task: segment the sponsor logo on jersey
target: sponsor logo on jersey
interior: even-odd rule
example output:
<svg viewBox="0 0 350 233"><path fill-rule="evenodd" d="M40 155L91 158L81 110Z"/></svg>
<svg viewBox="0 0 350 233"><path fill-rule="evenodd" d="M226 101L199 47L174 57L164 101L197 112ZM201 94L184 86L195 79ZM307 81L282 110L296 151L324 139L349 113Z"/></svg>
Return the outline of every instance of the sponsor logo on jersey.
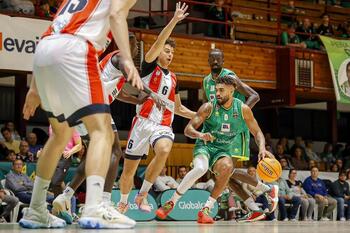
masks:
<svg viewBox="0 0 350 233"><path fill-rule="evenodd" d="M215 91L215 86L213 85L211 86L210 87L210 91Z"/></svg>
<svg viewBox="0 0 350 233"><path fill-rule="evenodd" d="M225 114L224 116L224 120L227 121L228 121L229 117L228 118L228 114Z"/></svg>
<svg viewBox="0 0 350 233"><path fill-rule="evenodd" d="M224 132L230 132L230 124L226 123L222 123L221 131Z"/></svg>

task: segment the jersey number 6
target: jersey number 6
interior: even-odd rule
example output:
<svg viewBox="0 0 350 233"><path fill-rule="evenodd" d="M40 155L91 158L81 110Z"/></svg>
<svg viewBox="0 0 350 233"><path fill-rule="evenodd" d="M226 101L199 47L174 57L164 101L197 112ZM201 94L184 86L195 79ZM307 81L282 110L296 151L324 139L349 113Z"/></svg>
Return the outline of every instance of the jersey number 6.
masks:
<svg viewBox="0 0 350 233"><path fill-rule="evenodd" d="M71 14L75 13L84 9L87 4L87 0L68 0L68 1L64 7L62 9L59 14L60 15L61 15L67 12Z"/></svg>

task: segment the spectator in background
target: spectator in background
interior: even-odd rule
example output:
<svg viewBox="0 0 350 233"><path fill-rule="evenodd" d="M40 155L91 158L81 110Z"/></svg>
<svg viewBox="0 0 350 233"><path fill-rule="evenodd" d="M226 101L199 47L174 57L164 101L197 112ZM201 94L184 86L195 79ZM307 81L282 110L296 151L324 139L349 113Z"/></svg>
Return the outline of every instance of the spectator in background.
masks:
<svg viewBox="0 0 350 233"><path fill-rule="evenodd" d="M12 150L8 150L6 157L6 161L8 162L12 162L11 163L15 161L17 157L15 152Z"/></svg>
<svg viewBox="0 0 350 233"><path fill-rule="evenodd" d="M288 158L283 158L279 160L281 161L280 162L282 169L283 170L289 170L293 168L293 167L287 159Z"/></svg>
<svg viewBox="0 0 350 233"><path fill-rule="evenodd" d="M336 199L337 203L337 219L341 221L350 220L350 194L349 185L346 181L346 175L345 171L340 171L338 180L334 181L331 186L331 195ZM346 213L344 216L345 211L345 207L344 204L347 204Z"/></svg>
<svg viewBox="0 0 350 233"><path fill-rule="evenodd" d="M6 203L6 205L3 205L3 208L1 213L0 214L0 223L2 223L6 222L6 220L5 218L9 216L11 212L16 206L19 200L15 197L7 194L1 184L0 185L0 202L2 203Z"/></svg>
<svg viewBox="0 0 350 233"><path fill-rule="evenodd" d="M79 165L86 157L87 150L87 146L85 142L83 140L82 142L82 147L78 152L73 155L72 162L72 166L76 166L75 167Z"/></svg>
<svg viewBox="0 0 350 233"><path fill-rule="evenodd" d="M265 145L267 145L271 148L267 151L269 151L274 154L274 148L273 146L271 133L265 133Z"/></svg>
<svg viewBox="0 0 350 233"><path fill-rule="evenodd" d="M333 151L333 147L331 143L326 143L324 146L323 152L320 155L321 160L325 163L326 170L327 172L330 168L330 164L334 163L335 162L335 158L332 152Z"/></svg>
<svg viewBox="0 0 350 233"><path fill-rule="evenodd" d="M40 5L38 9L37 7L36 14L37 16L41 17L50 18L54 16L54 12L51 12L51 9L48 1L47 0L43 0Z"/></svg>
<svg viewBox="0 0 350 233"><path fill-rule="evenodd" d="M179 166L178 169L178 179L177 177L176 181L179 185L187 173L187 169L186 166Z"/></svg>
<svg viewBox="0 0 350 233"><path fill-rule="evenodd" d="M342 155L336 158L341 159L342 159L344 163L343 162L344 166L342 164L342 168L343 166L346 170L346 168L350 168L350 143L347 143L344 150L340 153Z"/></svg>
<svg viewBox="0 0 350 233"><path fill-rule="evenodd" d="M279 178L277 182L278 182L279 190L279 199L278 203L280 214L281 220L284 221L288 221L288 220L292 221L296 221L296 215L298 210L301 203L301 201L300 197L294 195L294 194L289 187L287 183L283 178ZM288 217L287 208L285 205L286 203L290 203L292 204L290 212Z"/></svg>
<svg viewBox="0 0 350 233"><path fill-rule="evenodd" d="M311 170L311 176L305 179L304 184L303 182L303 187L307 194L313 197L318 205L318 220L325 221L329 221L329 217L336 206L337 201L329 196L328 197L326 186L323 180L322 180L318 178L319 174L319 171L317 167L313 167ZM328 205L327 207L325 206Z"/></svg>
<svg viewBox="0 0 350 233"><path fill-rule="evenodd" d="M0 145L8 150L12 150L16 153L19 153L19 149L20 141L16 140L14 140L11 134L10 128L4 127L1 129L1 133L4 139L4 141L0 141Z"/></svg>
<svg viewBox="0 0 350 233"><path fill-rule="evenodd" d="M9 121L10 122L6 122L4 126L5 127L9 129L11 133L11 135L14 140L21 140L21 137L15 127L15 124L13 122Z"/></svg>
<svg viewBox="0 0 350 233"><path fill-rule="evenodd" d="M29 151L29 146L28 142L23 140L23 141L20 142L20 147L19 145L20 151L17 155L17 159L19 159L25 162L34 162L35 160L35 159L34 155L30 152Z"/></svg>
<svg viewBox="0 0 350 233"><path fill-rule="evenodd" d="M304 159L302 155L302 148L300 147L296 147L294 151L294 153L291 160L292 164L293 165L295 169L300 170L306 170L308 169L308 165L306 161Z"/></svg>
<svg viewBox="0 0 350 233"><path fill-rule="evenodd" d="M275 219L274 213L269 214L269 207L268 200L266 196L261 190L253 186L246 183L242 183L242 187L249 196L253 198L256 203L260 203L261 204L261 208L264 212L269 220L271 220ZM256 168L253 166L249 166L247 170L247 174L250 176L255 178L256 180Z"/></svg>
<svg viewBox="0 0 350 233"><path fill-rule="evenodd" d="M337 164L332 164L331 167L330 172L339 172L339 168Z"/></svg>
<svg viewBox="0 0 350 233"><path fill-rule="evenodd" d="M176 189L178 186L178 184L173 177L169 176L166 175L167 168L165 167L164 167L160 174L157 178L154 184L155 191L160 192L162 192L169 189Z"/></svg>
<svg viewBox="0 0 350 233"><path fill-rule="evenodd" d="M318 34L328 36L333 36L334 34L333 28L331 24L329 23L330 19L329 15L325 13L325 14L322 15L322 24L318 27L317 32Z"/></svg>
<svg viewBox="0 0 350 233"><path fill-rule="evenodd" d="M302 221L310 221L312 220L312 216L316 202L314 201L316 200L311 197L310 198L302 187L302 182L298 180L296 180L297 174L297 170L293 169L292 168L289 172L287 183L289 188L291 189L292 194L301 198L301 217Z"/></svg>
<svg viewBox="0 0 350 233"><path fill-rule="evenodd" d="M338 26L337 31L339 31L340 35L338 35L342 38L350 38L350 26L349 22L345 21L345 22Z"/></svg>
<svg viewBox="0 0 350 233"><path fill-rule="evenodd" d="M290 25L296 22L296 15L298 10L297 9L295 6L295 2L291 0L289 2L288 0L288 5L283 7L282 10L281 22L285 24L289 24Z"/></svg>
<svg viewBox="0 0 350 233"><path fill-rule="evenodd" d="M318 163L314 160L310 160L308 163L308 167L309 171L312 167L318 167Z"/></svg>
<svg viewBox="0 0 350 233"><path fill-rule="evenodd" d="M333 149L333 154L335 159L338 158L342 158L342 155L345 150L344 146L342 145L344 144L339 144L341 143L337 144L336 144Z"/></svg>
<svg viewBox="0 0 350 233"><path fill-rule="evenodd" d="M346 181L348 184L350 188L350 170L349 168L346 172Z"/></svg>
<svg viewBox="0 0 350 233"><path fill-rule="evenodd" d="M336 159L335 163L338 167L338 171L343 170L343 163L342 159Z"/></svg>
<svg viewBox="0 0 350 233"><path fill-rule="evenodd" d="M223 0L215 0L215 5L210 8L208 14L208 19L222 22L226 22L227 20L227 11L226 13L224 6L223 8L225 1ZM226 26L223 24L213 24L209 23L208 28L207 36L219 38L225 38L226 31L225 30Z"/></svg>
<svg viewBox="0 0 350 233"><path fill-rule="evenodd" d="M302 152L302 156L305 160L306 156L305 153L306 155L304 144L304 142L301 136L296 136L294 142L294 143L290 150L290 154L293 155L295 151L296 148L301 148Z"/></svg>
<svg viewBox="0 0 350 233"><path fill-rule="evenodd" d="M292 47L302 48L306 48L306 44L303 42L301 40L297 34L296 36L295 30L295 26L294 24L290 24L289 26L288 24L288 30L281 33L281 41L282 45Z"/></svg>
<svg viewBox="0 0 350 233"><path fill-rule="evenodd" d="M281 144L283 147L285 155L286 154L290 154L289 142L288 141L287 137L282 136L284 137L280 138L277 144Z"/></svg>
<svg viewBox="0 0 350 233"><path fill-rule="evenodd" d="M38 145L37 142L37 135L34 133L32 132L27 135L27 141L29 145L29 152L33 154L36 157L37 152L44 147L42 146L44 145Z"/></svg>
<svg viewBox="0 0 350 233"><path fill-rule="evenodd" d="M320 162L321 160L317 154L313 151L313 142L310 140L306 140L305 147L306 145L305 149L306 157L307 161L313 160L317 162Z"/></svg>
<svg viewBox="0 0 350 233"><path fill-rule="evenodd" d="M31 199L33 186L33 182L27 175L22 173L23 167L23 161L19 159L16 159L13 163L12 171L6 175L6 188L10 189L18 198L22 203L29 204ZM53 199L53 195L48 194L47 197L47 201L51 203Z"/></svg>
<svg viewBox="0 0 350 233"><path fill-rule="evenodd" d="M289 160L290 156L290 155L285 154L285 152L284 148L282 144L278 143L276 146L276 151L275 156L277 160L279 160L283 158L288 158Z"/></svg>
<svg viewBox="0 0 350 233"><path fill-rule="evenodd" d="M311 24L310 19L306 18L304 18L303 23L299 26L296 28L296 32L299 33L298 35L302 42L304 42L309 49L319 49L320 47L320 46L317 40L315 40L315 38L313 34L315 34L315 32L313 27Z"/></svg>

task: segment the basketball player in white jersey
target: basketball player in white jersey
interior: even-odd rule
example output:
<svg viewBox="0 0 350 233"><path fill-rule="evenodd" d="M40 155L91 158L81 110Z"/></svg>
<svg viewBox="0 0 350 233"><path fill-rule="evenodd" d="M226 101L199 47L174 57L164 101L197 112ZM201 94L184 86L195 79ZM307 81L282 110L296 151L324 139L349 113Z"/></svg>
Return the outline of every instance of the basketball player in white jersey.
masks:
<svg viewBox="0 0 350 233"><path fill-rule="evenodd" d="M123 60L120 55L118 50L108 54L100 61L100 65L102 72L102 79L108 95L110 105L116 98L120 101L136 105L137 104L142 104L145 98L139 98L129 95L126 90L123 89L124 84L126 83L126 79L123 74ZM66 187L62 194L58 195L53 202L53 213L63 219L69 224L72 224L73 219L70 206L71 199L77 189L85 179L85 167L86 163L85 159L80 163L74 176L70 183ZM106 178L103 195L103 202L107 205L113 205L111 201L111 194L118 172L119 162L122 156L122 151L120 145L119 137L117 129L112 118L112 128L114 132L114 141L112 149L112 156L108 172ZM129 33L130 46L131 48L133 58L137 56L138 52L137 40L135 34ZM77 130L81 136L87 135L88 134L83 125L78 125ZM142 95L145 96L146 92Z"/></svg>
<svg viewBox="0 0 350 233"><path fill-rule="evenodd" d="M57 12L50 27L44 34L36 49L33 68L34 79L28 92L23 112L25 120L33 115L36 107L41 103L42 108L48 113L49 121L52 126L53 134L46 143L37 164L37 174L34 185L30 206L24 210L23 218L18 223L24 228L60 228L66 225L64 221L50 214L47 210L45 201L49 184L61 154L72 134L72 127L83 122L90 136L90 143L87 153L86 169L87 187L86 204L79 223L82 228L134 228L135 222L107 206L103 205L102 198L103 189L110 159L110 154L114 137L110 122L111 117L109 111L108 99L100 78L100 70L98 64L97 53L102 49L105 42L107 33L110 29L125 60L125 66L129 81L142 90L142 84L131 57L126 19L130 8L135 4L136 0L104 0L78 1L65 0Z"/></svg>
<svg viewBox="0 0 350 233"><path fill-rule="evenodd" d="M143 105L138 105L136 111L137 113L133 120L132 127L130 131L125 155L123 171L120 180L121 201L118 204L118 209L121 213L125 213L128 208L128 196L131 190L133 183L133 178L143 154L147 156L150 144L155 152L155 156L146 169L145 178L140 191L135 201L141 211L150 212L151 210L147 202L147 195L152 185L164 166L173 144L174 136L171 126L174 117L174 113L188 119L192 118L195 114L181 104L180 96L177 92L176 75L167 69L173 58L174 49L175 45L174 41L168 39L177 23L185 18L189 14L185 12L189 6L177 2L175 14L167 26L162 31L155 42L145 56L145 59L142 64L142 70L141 74L144 84L159 95L167 103L167 107L160 110L157 109L153 101L149 98Z"/></svg>

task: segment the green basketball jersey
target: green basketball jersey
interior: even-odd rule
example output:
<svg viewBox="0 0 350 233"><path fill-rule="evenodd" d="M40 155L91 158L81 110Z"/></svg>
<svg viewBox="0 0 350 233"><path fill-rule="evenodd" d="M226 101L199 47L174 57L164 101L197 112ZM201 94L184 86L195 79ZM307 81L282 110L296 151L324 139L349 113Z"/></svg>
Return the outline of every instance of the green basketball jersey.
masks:
<svg viewBox="0 0 350 233"><path fill-rule="evenodd" d="M212 142L207 142L206 147L210 148L210 150L225 152L230 155L236 157L249 156L249 130L243 117L242 113L242 109L243 103L241 100L234 98L233 104L229 109L225 109L225 108L217 104L216 100L212 101L213 108L210 116L204 121L203 126L202 133L211 133L216 139ZM204 142L198 138L195 146L203 146Z"/></svg>
<svg viewBox="0 0 350 233"><path fill-rule="evenodd" d="M215 81L213 78L211 73L205 77L203 83L203 89L205 92L206 97L208 100L209 101L213 101L216 97L215 85ZM232 71L228 69L223 68L220 73L219 76L232 75L236 76L236 74ZM245 102L245 96L241 94L237 91L235 91L233 96L243 102Z"/></svg>

